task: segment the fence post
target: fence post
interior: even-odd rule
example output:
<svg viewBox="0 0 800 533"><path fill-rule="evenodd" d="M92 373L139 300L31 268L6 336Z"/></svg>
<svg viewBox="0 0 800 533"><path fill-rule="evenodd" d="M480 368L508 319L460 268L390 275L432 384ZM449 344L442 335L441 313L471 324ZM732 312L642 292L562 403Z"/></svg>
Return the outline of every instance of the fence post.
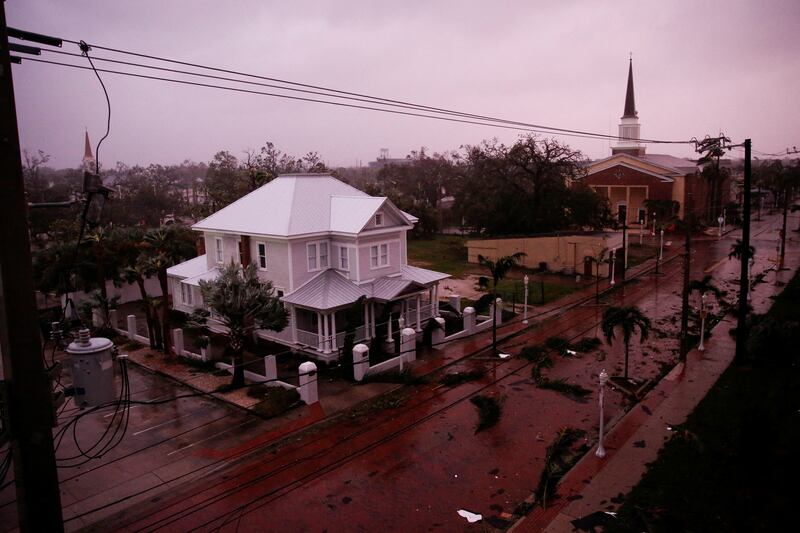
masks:
<svg viewBox="0 0 800 533"><path fill-rule="evenodd" d="M277 373L276 359L274 355L268 355L264 357L265 371L265 377L267 381L272 380L276 381L278 376ZM266 383L267 386L270 386L270 383Z"/></svg>
<svg viewBox="0 0 800 533"><path fill-rule="evenodd" d="M308 405L318 402L317 377L317 366L312 362L308 361L301 364L298 369L299 373L299 392L302 401Z"/></svg>
<svg viewBox="0 0 800 533"><path fill-rule="evenodd" d="M502 318L503 302L501 298L497 298L495 303L492 307L492 311L496 314L496 324L498 325L502 324Z"/></svg>
<svg viewBox="0 0 800 533"><path fill-rule="evenodd" d="M176 328L172 330L173 338L173 348L177 356L182 356L184 352L184 331L180 328Z"/></svg>
<svg viewBox="0 0 800 533"><path fill-rule="evenodd" d="M404 361L410 362L416 360L416 331L412 328L406 328L401 331L401 337L400 350Z"/></svg>
<svg viewBox="0 0 800 533"><path fill-rule="evenodd" d="M449 295L448 298L449 303L451 307L453 307L456 312L461 312L461 296L459 295Z"/></svg>
<svg viewBox="0 0 800 533"><path fill-rule="evenodd" d="M110 324L113 329L118 329L119 323L118 311L115 309L111 309L109 312L109 320Z"/></svg>
<svg viewBox="0 0 800 533"><path fill-rule="evenodd" d="M136 316L132 314L127 316L127 326L128 336L129 340L134 341L136 336L137 332Z"/></svg>
<svg viewBox="0 0 800 533"><path fill-rule="evenodd" d="M439 345L444 341L445 335L445 320L441 317L435 317L434 319L439 326L432 330L431 339L431 343L433 348L438 349L437 345Z"/></svg>
<svg viewBox="0 0 800 533"><path fill-rule="evenodd" d="M357 344L353 349L353 374L356 381L362 381L369 367L369 362L368 358L369 354L369 348L364 344Z"/></svg>
<svg viewBox="0 0 800 533"><path fill-rule="evenodd" d="M476 320L475 309L472 307L466 307L463 312L463 330L470 334L475 333Z"/></svg>

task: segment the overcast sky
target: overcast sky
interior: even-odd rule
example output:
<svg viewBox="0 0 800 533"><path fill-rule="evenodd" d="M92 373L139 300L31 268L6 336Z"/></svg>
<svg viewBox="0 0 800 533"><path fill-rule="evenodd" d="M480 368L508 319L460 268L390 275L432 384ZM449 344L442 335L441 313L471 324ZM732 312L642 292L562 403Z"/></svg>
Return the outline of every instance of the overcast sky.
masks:
<svg viewBox="0 0 800 533"><path fill-rule="evenodd" d="M10 27L128 50L356 92L533 123L614 134L623 109L629 52L633 53L636 100L643 138L684 139L723 132L737 142L751 136L754 149L769 153L800 144L798 92L800 77L800 4L797 0L751 1L466 1L198 1L9 0L5 4ZM269 140L293 156L316 150L332 166L366 164L386 148L396 158L422 146L432 151L450 150L493 137L512 143L518 133L495 128L450 123L102 74L112 101L112 132L101 148L102 165L209 161L219 149L238 155ZM51 166L78 166L82 157L84 128L95 144L105 131L106 106L98 80L90 72L25 61L13 69L22 147L51 154ZM594 159L609 155L609 141L559 137ZM653 146L647 151L692 156L691 148ZM87 64L85 59L44 54L43 59ZM76 45L65 43L63 51L78 52ZM113 56L96 49L95 56Z"/></svg>

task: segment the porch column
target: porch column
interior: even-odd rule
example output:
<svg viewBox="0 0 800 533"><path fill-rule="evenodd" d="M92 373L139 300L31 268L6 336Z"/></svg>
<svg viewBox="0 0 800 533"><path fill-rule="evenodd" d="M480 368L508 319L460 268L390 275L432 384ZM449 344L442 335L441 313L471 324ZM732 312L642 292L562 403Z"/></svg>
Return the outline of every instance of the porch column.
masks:
<svg viewBox="0 0 800 533"><path fill-rule="evenodd" d="M419 293L416 298L416 332L418 333L422 331L421 324L421 296Z"/></svg>
<svg viewBox="0 0 800 533"><path fill-rule="evenodd" d="M439 305L439 284L437 281L433 288L434 290L434 299L433 303L434 307L433 307L435 314L436 318L440 316Z"/></svg>
<svg viewBox="0 0 800 533"><path fill-rule="evenodd" d="M328 320L329 322L329 315L323 313L323 353L328 354L331 352L330 347L330 340L329 342L330 334L330 330Z"/></svg>
<svg viewBox="0 0 800 533"><path fill-rule="evenodd" d="M297 324L296 309L294 305L289 305L289 318L291 329L292 337L292 341L295 345L298 342L297 337Z"/></svg>
<svg viewBox="0 0 800 533"><path fill-rule="evenodd" d="M388 320L387 329L387 342L391 342L392 340L392 317L391 312L387 315L389 316Z"/></svg>
<svg viewBox="0 0 800 533"><path fill-rule="evenodd" d="M317 350L321 352L323 351L323 339L324 335L323 328L323 320L321 312L317 312L318 324L318 346Z"/></svg>
<svg viewBox="0 0 800 533"><path fill-rule="evenodd" d="M330 315L331 319L331 350L338 350L337 339L336 321L335 316L336 311L332 311Z"/></svg>
<svg viewBox="0 0 800 533"><path fill-rule="evenodd" d="M371 328L369 322L369 306L365 304L364 307L364 334L366 339L371 338Z"/></svg>
<svg viewBox="0 0 800 533"><path fill-rule="evenodd" d="M371 323L371 338L375 338L376 336L376 324L375 307L374 302L370 302L369 307L370 311Z"/></svg>

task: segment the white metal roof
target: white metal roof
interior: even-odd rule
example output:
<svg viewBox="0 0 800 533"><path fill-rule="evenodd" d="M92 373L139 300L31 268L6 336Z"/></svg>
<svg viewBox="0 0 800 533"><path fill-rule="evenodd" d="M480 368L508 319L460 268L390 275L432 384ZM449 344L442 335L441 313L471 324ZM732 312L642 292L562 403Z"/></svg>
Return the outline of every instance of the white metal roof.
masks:
<svg viewBox="0 0 800 533"><path fill-rule="evenodd" d="M448 274L408 265L403 265L401 268L401 277L425 285L452 277Z"/></svg>
<svg viewBox="0 0 800 533"><path fill-rule="evenodd" d="M296 290L284 296L282 300L287 303L323 310L327 310L352 304L362 296L368 296L368 287L358 286L333 269L328 269L319 274Z"/></svg>
<svg viewBox="0 0 800 533"><path fill-rule="evenodd" d="M188 278L196 276L208 271L207 258L205 254L168 268L167 271L167 275L183 278Z"/></svg>
<svg viewBox="0 0 800 533"><path fill-rule="evenodd" d="M199 287L199 281L211 281L215 279L219 276L220 272L218 268L215 267L195 276L183 279L182 282L191 285Z"/></svg>
<svg viewBox="0 0 800 533"><path fill-rule="evenodd" d="M373 197L327 174L289 174L280 176L192 226L194 230L209 231L220 231L245 234L280 236L284 237L330 231L358 233L379 208L386 203L402 214L386 197ZM409 225L418 220L413 216L402 213Z"/></svg>
<svg viewBox="0 0 800 533"><path fill-rule="evenodd" d="M340 273L332 269L325 270L294 291L281 298L284 302L312 309L327 310L350 305L363 296L380 301L390 301L406 293L414 292L426 289L425 285L450 277L450 275L415 267L407 267L411 270L406 271L400 276L382 277L370 283L358 285L346 278ZM411 275L406 276L405 272Z"/></svg>

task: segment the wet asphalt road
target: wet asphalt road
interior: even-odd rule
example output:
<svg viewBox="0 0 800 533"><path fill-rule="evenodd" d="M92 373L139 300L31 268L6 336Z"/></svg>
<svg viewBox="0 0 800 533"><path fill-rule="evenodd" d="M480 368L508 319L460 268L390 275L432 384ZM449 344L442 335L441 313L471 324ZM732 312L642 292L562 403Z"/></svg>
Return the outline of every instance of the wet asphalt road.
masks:
<svg viewBox="0 0 800 533"><path fill-rule="evenodd" d="M534 490L544 462L546 448L561 426L585 429L587 446L595 443L597 429L595 392L582 402L533 385L528 364L516 358L500 363L479 355L459 364L488 370L482 380L451 388L434 383L417 387L400 408L386 408L349 417L322 431L313 432L258 457L238 463L196 483L179 488L174 497L130 510L115 518L114 526L125 524L124 530L203 531L372 531L376 530L447 531L466 529L468 524L455 513L459 508L479 512L501 526L503 517ZM681 279L680 260L665 263L663 276L647 276L605 297L608 303L640 306L657 326L651 341L641 347L634 341L631 352L631 375L651 378L676 361ZM577 338L596 335L602 307L583 304L507 342L506 350L516 354L523 345L539 343L551 335ZM692 265L692 280L710 272L721 287L735 292L738 263L726 259L738 231L721 238L707 237L696 239ZM775 272L770 259L775 257L778 217L772 217L762 224L755 223L753 243L757 249L756 272L768 271L763 282L756 286L753 304L757 312L768 308L770 295L781 289L775 282L788 280L792 271ZM603 347L604 359L592 355L576 358L558 358L549 377L563 377L592 390L601 367L615 373L620 371L622 347L618 344ZM478 392L504 398L504 413L498 425L475 435L476 413L468 399ZM457 358L457 354L486 346L489 334L448 347L444 357ZM800 260L798 236L792 232L786 264L794 270ZM606 408L608 421L613 421L622 411L620 395L608 394ZM110 528L112 524L104 521L98 528Z"/></svg>

